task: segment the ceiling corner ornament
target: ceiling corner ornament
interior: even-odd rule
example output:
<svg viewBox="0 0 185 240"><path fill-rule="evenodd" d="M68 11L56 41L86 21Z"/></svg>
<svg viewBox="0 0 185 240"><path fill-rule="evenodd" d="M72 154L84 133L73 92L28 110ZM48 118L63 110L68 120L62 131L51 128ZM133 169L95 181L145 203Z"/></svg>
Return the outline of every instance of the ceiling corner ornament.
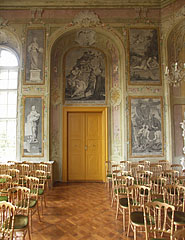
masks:
<svg viewBox="0 0 185 240"><path fill-rule="evenodd" d="M8 26L8 20L3 18L4 17L0 17L0 29L1 29Z"/></svg>
<svg viewBox="0 0 185 240"><path fill-rule="evenodd" d="M114 87L116 88L112 88L110 92L110 95L111 105L115 107L120 105L121 101L121 92L120 88Z"/></svg>
<svg viewBox="0 0 185 240"><path fill-rule="evenodd" d="M31 19L30 24L37 23L45 23L42 21L42 17L44 10L41 8L33 8L29 11L31 11Z"/></svg>
<svg viewBox="0 0 185 240"><path fill-rule="evenodd" d="M144 23L148 24L146 23L150 24L151 23L149 19L148 18L148 8L144 7L139 7L135 8L136 13L138 16L136 18L136 22L140 22Z"/></svg>
<svg viewBox="0 0 185 240"><path fill-rule="evenodd" d="M91 27L96 26L101 24L101 22L98 16L98 14L97 16L94 12L87 10L86 11L82 11L74 17L73 22L72 20L73 25L77 25L83 27Z"/></svg>
<svg viewBox="0 0 185 240"><path fill-rule="evenodd" d="M85 47L93 45L96 41L95 36L96 36L96 32L92 30L88 29L81 29L81 30L77 32L75 41L80 45L80 46Z"/></svg>

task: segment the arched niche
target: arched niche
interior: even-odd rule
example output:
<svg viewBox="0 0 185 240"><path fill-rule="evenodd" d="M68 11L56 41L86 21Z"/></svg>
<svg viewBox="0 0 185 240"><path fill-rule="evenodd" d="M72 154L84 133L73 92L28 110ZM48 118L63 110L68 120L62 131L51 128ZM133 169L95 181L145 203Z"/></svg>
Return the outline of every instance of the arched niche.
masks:
<svg viewBox="0 0 185 240"><path fill-rule="evenodd" d="M183 147L182 128L181 130L180 124L185 118L185 82L181 81L179 86L174 87L170 87L171 110L172 129L172 133L173 157L173 163L180 163L180 159L181 159L183 155L183 150L182 152ZM185 63L185 44L184 46L185 38L185 20L182 20L175 25L171 31L168 36L167 43L168 63L169 67L172 62L177 62L183 64Z"/></svg>
<svg viewBox="0 0 185 240"><path fill-rule="evenodd" d="M95 106L101 106L108 107L108 116L109 156L114 155L122 155L122 143L126 137L126 135L123 131L126 116L122 118L122 112L124 112L123 106L125 105L126 97L122 93L126 91L125 74L125 50L119 34L110 30L94 27L96 28L75 28L69 31L62 33L56 33L56 39L53 43L51 50L50 69L50 148L50 160L55 160L55 170L56 180L61 180L62 166L62 106L68 106L64 98L65 86L65 68L64 63L66 54L75 49L83 49L101 52L105 57L105 101L104 103L96 101L86 102L74 102L70 103L70 106L84 106L88 107ZM82 31L88 32L93 35L84 34L83 38L79 40L79 32Z"/></svg>

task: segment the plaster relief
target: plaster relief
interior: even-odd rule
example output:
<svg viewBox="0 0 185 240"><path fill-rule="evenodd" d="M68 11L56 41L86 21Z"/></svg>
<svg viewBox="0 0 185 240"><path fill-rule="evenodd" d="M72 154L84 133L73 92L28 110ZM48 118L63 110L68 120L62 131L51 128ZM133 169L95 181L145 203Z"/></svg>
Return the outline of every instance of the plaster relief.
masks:
<svg viewBox="0 0 185 240"><path fill-rule="evenodd" d="M74 16L76 17L74 18L72 23L75 25L80 25L78 26L85 27L96 26L101 24L99 17L93 12L88 10L84 11L81 11L78 15Z"/></svg>

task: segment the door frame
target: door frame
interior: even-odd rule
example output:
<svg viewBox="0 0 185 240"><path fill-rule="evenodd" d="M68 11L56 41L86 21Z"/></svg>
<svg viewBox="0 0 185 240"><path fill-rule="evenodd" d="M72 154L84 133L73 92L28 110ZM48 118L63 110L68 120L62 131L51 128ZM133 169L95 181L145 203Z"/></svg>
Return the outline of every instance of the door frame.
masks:
<svg viewBox="0 0 185 240"><path fill-rule="evenodd" d="M62 172L62 180L63 182L67 182L68 163L67 146L67 138L68 130L67 132L68 126L68 113L73 112L73 113L77 113L81 112L83 113L87 112L89 113L93 112L102 113L102 172L103 180L104 182L106 177L105 170L105 162L107 158L108 151L107 142L108 144L107 135L107 107L63 107L63 132L62 136L63 150Z"/></svg>

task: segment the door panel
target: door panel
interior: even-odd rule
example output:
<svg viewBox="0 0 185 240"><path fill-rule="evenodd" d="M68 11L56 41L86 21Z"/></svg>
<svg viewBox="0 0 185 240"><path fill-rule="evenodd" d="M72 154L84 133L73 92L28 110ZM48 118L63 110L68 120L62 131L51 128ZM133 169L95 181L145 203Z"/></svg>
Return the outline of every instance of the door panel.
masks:
<svg viewBox="0 0 185 240"><path fill-rule="evenodd" d="M86 113L86 142L87 146L86 157L86 179L89 180L102 180L102 160L101 162L102 154L102 132L101 113Z"/></svg>
<svg viewBox="0 0 185 240"><path fill-rule="evenodd" d="M85 142L85 134L84 129L85 119L83 114L79 113L68 113L68 180L84 180L85 178L85 154L84 150Z"/></svg>
<svg viewBox="0 0 185 240"><path fill-rule="evenodd" d="M77 180L81 181L86 180L103 180L102 171L102 117L101 113L92 113L68 113L68 181Z"/></svg>

